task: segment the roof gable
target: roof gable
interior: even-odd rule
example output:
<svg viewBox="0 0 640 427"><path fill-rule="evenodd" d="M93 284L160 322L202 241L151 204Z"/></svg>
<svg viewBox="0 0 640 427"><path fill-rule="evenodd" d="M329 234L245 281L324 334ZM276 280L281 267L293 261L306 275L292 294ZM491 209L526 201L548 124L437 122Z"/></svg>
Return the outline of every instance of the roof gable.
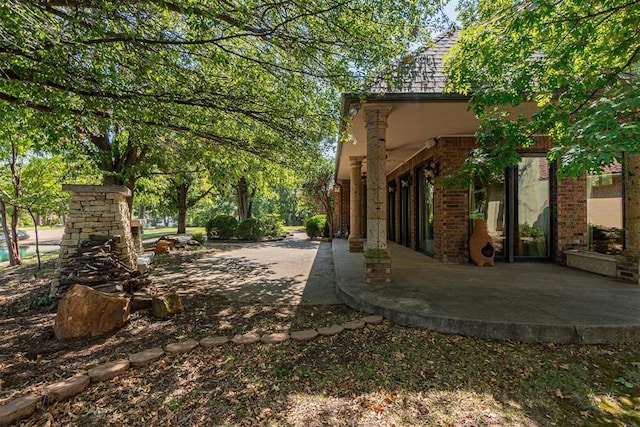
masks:
<svg viewBox="0 0 640 427"><path fill-rule="evenodd" d="M445 92L447 77L443 65L443 57L451 48L457 39L459 32L455 29L442 34L434 41L433 45L420 48L414 54L403 59L391 73L385 73L374 80L368 91L369 93L378 95L387 94L440 94Z"/></svg>

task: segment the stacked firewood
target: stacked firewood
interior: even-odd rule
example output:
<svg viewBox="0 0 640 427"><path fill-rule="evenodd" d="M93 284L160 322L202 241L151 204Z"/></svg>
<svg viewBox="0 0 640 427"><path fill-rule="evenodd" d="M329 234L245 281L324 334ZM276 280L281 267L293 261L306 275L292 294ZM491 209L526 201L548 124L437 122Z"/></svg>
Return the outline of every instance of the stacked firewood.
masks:
<svg viewBox="0 0 640 427"><path fill-rule="evenodd" d="M73 258L60 270L59 293L64 294L69 286L76 284L81 284L102 292L113 293L127 292L131 294L149 285L152 281L146 275L130 268L121 262L113 253L113 245L118 236L111 237L107 236L91 235L89 240L85 241L78 250L78 254Z"/></svg>

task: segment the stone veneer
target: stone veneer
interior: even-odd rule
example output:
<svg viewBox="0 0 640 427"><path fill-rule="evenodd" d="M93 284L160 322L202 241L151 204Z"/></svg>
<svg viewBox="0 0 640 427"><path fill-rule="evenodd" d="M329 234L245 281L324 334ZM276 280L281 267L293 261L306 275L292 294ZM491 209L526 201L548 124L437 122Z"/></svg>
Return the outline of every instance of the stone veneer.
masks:
<svg viewBox="0 0 640 427"><path fill-rule="evenodd" d="M72 194L66 228L60 245L59 268L67 265L70 259L77 256L79 248L83 242L89 240L90 235L121 236L113 246L114 253L122 263L135 270L137 256L131 230L130 214L126 198L132 194L126 186L67 185L63 185L63 190Z"/></svg>
<svg viewBox="0 0 640 427"><path fill-rule="evenodd" d="M133 219L129 222L131 222L131 229L132 237L135 248L138 254L144 252L143 242L142 240L143 228L147 220L138 218L139 219Z"/></svg>

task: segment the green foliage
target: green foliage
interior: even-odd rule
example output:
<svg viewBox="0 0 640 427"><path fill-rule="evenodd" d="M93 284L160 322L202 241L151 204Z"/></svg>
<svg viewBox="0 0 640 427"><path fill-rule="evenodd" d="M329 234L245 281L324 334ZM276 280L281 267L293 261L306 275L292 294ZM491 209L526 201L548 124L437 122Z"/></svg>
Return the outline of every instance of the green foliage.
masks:
<svg viewBox="0 0 640 427"><path fill-rule="evenodd" d="M204 244L206 239L206 237L205 233L197 232L198 233L193 233L191 236L192 238L202 244Z"/></svg>
<svg viewBox="0 0 640 427"><path fill-rule="evenodd" d="M451 91L472 95L472 106L481 123L479 138L481 148L474 153L466 165L465 172L473 176L487 169L499 171L519 160L516 150L530 146L534 142L532 135L551 135L553 143L548 157L557 162L560 175L578 176L622 160L621 152L639 152L640 126L636 114L640 106L640 80L639 76L640 42L635 30L640 24L640 3L621 0L606 0L597 2L542 0L534 2L523 2L515 0L481 0L461 2L465 27L446 61Z"/></svg>
<svg viewBox="0 0 640 427"><path fill-rule="evenodd" d="M321 236L324 227L326 223L326 215L317 215L307 219L304 224L306 233L309 238L315 238Z"/></svg>
<svg viewBox="0 0 640 427"><path fill-rule="evenodd" d="M328 221L325 221L325 222L322 229L322 235L324 238L328 238L331 237L330 234L330 227Z"/></svg>
<svg viewBox="0 0 640 427"><path fill-rule="evenodd" d="M218 238L224 240L229 239L235 235L238 227L238 222L235 217L228 215L218 215L208 221L205 227L206 229L207 238L210 239Z"/></svg>
<svg viewBox="0 0 640 427"><path fill-rule="evenodd" d="M340 111L335 99L340 91L357 90L368 77L365 73L383 67L408 50L409 43L428 39L430 28L425 25L438 8L433 3L410 0L378 0L347 2L339 0L269 3L256 0L225 2L206 0L198 2L113 2L109 1L49 2L46 7L36 0L19 0L0 4L2 27L0 102L4 105L24 105L38 112L41 121L52 124L65 138L52 138L50 148L86 156L103 172L105 182L133 186L136 180L153 173L169 159L179 158L176 139L183 139L194 157L221 150L227 164L217 164L217 170L236 174L249 172L244 155L285 165L295 158L296 166L319 157L327 136L334 135ZM225 179L233 183L237 175Z"/></svg>
<svg viewBox="0 0 640 427"><path fill-rule="evenodd" d="M534 226L524 223L525 224L520 224L519 229L519 233L520 237L530 237L536 240L545 239L546 235L545 230L541 227Z"/></svg>
<svg viewBox="0 0 640 427"><path fill-rule="evenodd" d="M264 236L263 225L259 219L251 217L244 220L238 225L237 229L235 234L238 239L243 240L260 240Z"/></svg>
<svg viewBox="0 0 640 427"><path fill-rule="evenodd" d="M275 237L283 235L284 231L284 224L279 215L277 214L269 214L261 220L263 229L263 235Z"/></svg>

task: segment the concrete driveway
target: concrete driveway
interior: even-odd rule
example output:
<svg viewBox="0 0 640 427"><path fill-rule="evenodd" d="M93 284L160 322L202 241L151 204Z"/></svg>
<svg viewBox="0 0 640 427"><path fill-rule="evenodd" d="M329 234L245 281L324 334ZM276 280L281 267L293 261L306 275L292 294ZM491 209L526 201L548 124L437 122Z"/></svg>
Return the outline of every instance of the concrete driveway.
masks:
<svg viewBox="0 0 640 427"><path fill-rule="evenodd" d="M155 268L153 283L164 291L179 287L178 292L194 295L212 292L220 293L231 300L242 302L256 302L292 305L319 305L342 304L335 294L335 276L331 243L327 242L310 241L304 233L297 232L281 241L234 244L220 244L227 247L232 246L233 250L224 251L198 258L175 269L162 271L161 265Z"/></svg>

